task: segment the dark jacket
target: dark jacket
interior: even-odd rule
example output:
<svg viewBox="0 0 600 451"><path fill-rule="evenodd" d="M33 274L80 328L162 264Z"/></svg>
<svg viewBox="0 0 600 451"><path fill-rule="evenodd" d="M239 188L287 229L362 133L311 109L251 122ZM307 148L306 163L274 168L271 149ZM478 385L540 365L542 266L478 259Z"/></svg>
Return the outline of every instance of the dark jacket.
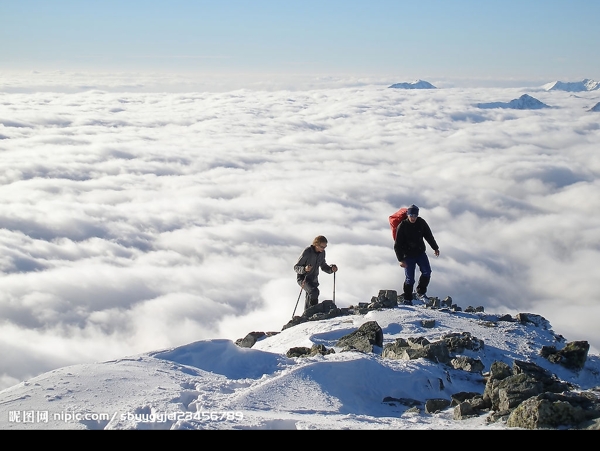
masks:
<svg viewBox="0 0 600 451"><path fill-rule="evenodd" d="M400 223L397 229L396 239L394 244L394 248L398 261L402 262L408 257L415 257L425 252L426 248L424 241L425 239L434 251L439 249L429 226L423 218L417 217L416 223L411 223L409 219L406 219Z"/></svg>
<svg viewBox="0 0 600 451"><path fill-rule="evenodd" d="M332 268L326 262L326 254L324 249L322 252L317 252L312 245L304 249L297 262L294 266L294 270L297 274L297 279L300 283L305 277L309 280L317 281L320 267L325 272L329 274L333 272ZM309 265L312 267L310 272L306 273L304 268Z"/></svg>

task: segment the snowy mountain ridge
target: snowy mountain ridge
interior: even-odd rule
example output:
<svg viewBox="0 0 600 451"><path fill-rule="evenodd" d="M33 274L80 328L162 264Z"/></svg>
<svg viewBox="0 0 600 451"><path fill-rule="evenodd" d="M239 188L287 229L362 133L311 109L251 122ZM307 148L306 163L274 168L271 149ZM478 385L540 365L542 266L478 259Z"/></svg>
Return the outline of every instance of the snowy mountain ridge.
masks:
<svg viewBox="0 0 600 451"><path fill-rule="evenodd" d="M539 353L542 348L564 346L565 339L554 332L545 319L528 313L528 321L508 320L506 315L433 309L423 305L400 305L393 308L375 309L363 314L350 314L302 323L263 337L250 348L243 348L226 339L204 340L177 347L106 362L71 366L48 372L0 392L0 429L508 429L505 421L488 422L485 415L466 416L456 421L451 407L427 412L427 401L441 401L447 406L458 393L483 393L486 379L480 371L468 371L422 358L403 360L382 357L384 347L406 340L436 342L443 334L463 334L485 343L481 349L460 351L463 358L478 359L487 373L497 361L510 366L514 361L529 362L584 390L600 386L600 357L593 355L587 356L585 367L577 372L551 362ZM383 347L374 346L370 353L341 349L338 345L341 338L358 330L367 323L381 327ZM291 348L320 346L329 352L305 357L288 357Z"/></svg>
<svg viewBox="0 0 600 451"><path fill-rule="evenodd" d="M600 82L589 79L583 79L582 81L572 82L568 82L556 81L546 84L541 87L547 91L558 90L562 91L575 92L591 91L600 89Z"/></svg>

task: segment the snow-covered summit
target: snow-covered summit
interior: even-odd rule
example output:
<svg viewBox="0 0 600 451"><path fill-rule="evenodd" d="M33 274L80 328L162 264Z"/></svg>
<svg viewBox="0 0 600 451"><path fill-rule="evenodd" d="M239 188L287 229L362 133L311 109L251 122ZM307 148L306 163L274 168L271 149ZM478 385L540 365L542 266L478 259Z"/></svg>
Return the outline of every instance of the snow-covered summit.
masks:
<svg viewBox="0 0 600 451"><path fill-rule="evenodd" d="M577 82L568 82L556 81L543 85L543 89L547 91L558 90L562 91L575 92L591 91L600 89L600 82L589 79L585 79Z"/></svg>
<svg viewBox="0 0 600 451"><path fill-rule="evenodd" d="M381 347L369 352L340 349L339 339L374 321L381 327L383 346L414 337L432 342L447 334L463 334L484 345L460 353L466 358L478 358L486 372L494 362L510 363L516 360L534 363L556 374L560 379L587 390L600 384L600 359L590 354L583 369L575 372L545 358L539 353L543 347L558 346L566 339L554 333L549 323L541 317L529 314L526 322L504 320L505 315L459 312L404 305L394 308L373 310L366 313L305 322L266 336L247 349L225 339L204 340L177 347L101 363L77 365L54 370L0 391L0 429L507 429L505 422L487 423L485 415L455 420L450 409L429 413L405 403L421 404L428 399L449 399L454 393L482 393L485 383L481 373L457 369L422 358L403 360L383 357ZM289 349L314 346L322 346L335 352L304 357L289 357Z"/></svg>
<svg viewBox="0 0 600 451"><path fill-rule="evenodd" d="M388 88L401 89L437 89L435 86L428 82L423 80L414 80L416 81L409 82L397 83L390 86Z"/></svg>

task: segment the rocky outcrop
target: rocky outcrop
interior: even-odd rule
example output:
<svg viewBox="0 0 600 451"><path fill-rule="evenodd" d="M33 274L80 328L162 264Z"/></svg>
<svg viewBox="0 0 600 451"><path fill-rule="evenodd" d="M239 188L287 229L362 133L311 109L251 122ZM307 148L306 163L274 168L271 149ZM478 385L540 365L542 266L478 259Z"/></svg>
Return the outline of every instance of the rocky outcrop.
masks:
<svg viewBox="0 0 600 451"><path fill-rule="evenodd" d="M500 367L491 372L483 394L484 401L490 406L492 410L503 415L509 412L525 400L533 396L547 392L560 393L571 388L568 384L560 381L550 372L532 363L518 361L514 361L512 370L508 370L504 362L496 362L492 365Z"/></svg>
<svg viewBox="0 0 600 451"><path fill-rule="evenodd" d="M553 373L533 363L515 360L511 365L499 361L493 362L487 373L481 360L473 355L484 350L485 343L468 332L442 334L435 342L423 337L398 338L392 343L383 344L383 331L375 321L368 321L355 331L339 339L335 346L343 351L357 351L365 353L379 353L383 359L407 360L426 359L454 370L480 374L482 378L482 393L455 393L450 400L436 398L430 399L425 402L403 398L384 397L383 402L392 405L402 405L417 411L424 407L426 413L433 413L453 407L453 419L460 421L474 416L487 415L487 422L503 421L510 427L527 429L558 428L585 429L600 429L600 391L577 391L576 387L558 379ZM325 301L309 309L300 316L295 316L283 329L308 321L315 321L345 315L363 315L372 310L387 308L406 308L407 302L393 290L382 290L368 302L342 309L338 308L332 301ZM588 357L589 345L586 341L566 342L561 350L554 346L543 346L539 355L553 363L575 371L582 370ZM542 316L530 313L519 313L515 315L483 315L484 308L468 306L464 312L478 315L481 324L495 328L500 321L518 323L524 326L550 330L550 323ZM430 297L419 300L421 308L438 309L451 314L462 311L448 295L443 301L436 297ZM334 349L328 349L321 344L311 347L292 348L285 354L289 357L306 357L336 353ZM259 340L276 333L252 332L245 337L236 341L239 347L251 347ZM425 320L420 324L424 328L436 328L435 320ZM563 344L566 340L561 335L555 335L556 341ZM440 379L439 383L442 390L444 382Z"/></svg>
<svg viewBox="0 0 600 451"><path fill-rule="evenodd" d="M519 361L515 361L512 368L504 362L494 362L490 369L483 395L463 396L454 408L454 419L459 420L489 412L488 422L506 421L507 426L526 429L555 428L592 428L597 426L596 419L600 418L600 399L595 392L576 392L574 387L567 383L559 380L555 375L533 363Z"/></svg>
<svg viewBox="0 0 600 451"><path fill-rule="evenodd" d="M561 394L549 393L544 393L527 399L521 403L512 411L507 420L507 426L529 429L553 429L570 425L581 425L581 428L587 428L585 422L600 418L600 404L597 399L591 399L589 395L572 393Z"/></svg>

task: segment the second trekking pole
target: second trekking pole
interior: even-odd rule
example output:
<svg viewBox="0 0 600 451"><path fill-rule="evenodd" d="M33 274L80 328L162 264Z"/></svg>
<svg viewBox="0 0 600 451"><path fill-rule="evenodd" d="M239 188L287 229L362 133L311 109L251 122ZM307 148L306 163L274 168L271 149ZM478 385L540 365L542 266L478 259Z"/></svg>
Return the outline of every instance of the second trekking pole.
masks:
<svg viewBox="0 0 600 451"><path fill-rule="evenodd" d="M295 312L297 308L297 306L299 302L302 292L306 278L305 278L302 283L300 290L300 291L296 304L294 311L292 315L292 319L294 318Z"/></svg>

